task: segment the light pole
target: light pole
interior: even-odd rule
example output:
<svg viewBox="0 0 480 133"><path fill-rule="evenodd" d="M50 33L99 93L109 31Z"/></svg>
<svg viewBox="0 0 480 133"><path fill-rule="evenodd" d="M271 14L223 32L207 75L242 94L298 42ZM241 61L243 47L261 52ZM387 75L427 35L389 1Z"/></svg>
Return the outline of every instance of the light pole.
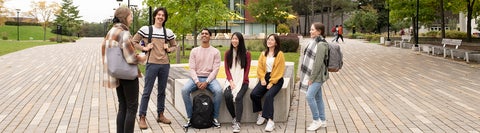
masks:
<svg viewBox="0 0 480 133"><path fill-rule="evenodd" d="M20 26L19 21L20 23L19 19L19 15L20 9L16 9L17 13L17 41L19 41L19 24Z"/></svg>

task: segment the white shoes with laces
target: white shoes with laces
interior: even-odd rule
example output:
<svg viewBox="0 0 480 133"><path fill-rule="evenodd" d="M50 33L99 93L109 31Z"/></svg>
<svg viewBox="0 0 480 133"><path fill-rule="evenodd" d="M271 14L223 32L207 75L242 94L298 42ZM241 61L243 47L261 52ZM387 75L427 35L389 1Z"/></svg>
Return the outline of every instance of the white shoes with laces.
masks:
<svg viewBox="0 0 480 133"><path fill-rule="evenodd" d="M265 117L264 119L260 113L257 118L257 122L255 123L258 125L262 125L265 121Z"/></svg>
<svg viewBox="0 0 480 133"><path fill-rule="evenodd" d="M272 132L274 129L275 125L272 119L269 119L265 128L265 131L270 132Z"/></svg>
<svg viewBox="0 0 480 133"><path fill-rule="evenodd" d="M317 120L313 120L313 121L309 126L307 129L309 131L315 131L321 127L326 127L326 121Z"/></svg>

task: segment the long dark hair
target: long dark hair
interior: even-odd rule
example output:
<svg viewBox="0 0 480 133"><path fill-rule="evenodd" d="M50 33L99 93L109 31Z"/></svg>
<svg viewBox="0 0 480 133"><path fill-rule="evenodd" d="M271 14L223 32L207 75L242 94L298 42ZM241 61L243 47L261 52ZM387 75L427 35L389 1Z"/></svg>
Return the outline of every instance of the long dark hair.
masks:
<svg viewBox="0 0 480 133"><path fill-rule="evenodd" d="M266 47L265 56L267 56L269 52L269 49L267 45L267 42L270 37L273 36L276 44L274 51L274 56L275 58L280 50L280 40L278 35L276 34L271 34L265 39L264 46Z"/></svg>
<svg viewBox="0 0 480 133"><path fill-rule="evenodd" d="M168 14L167 9L163 7L158 7L160 8L155 9L153 13L153 16L156 16L159 11L163 11L164 12L165 18L164 22L162 23L162 27L164 27L166 22L167 22L168 18ZM155 23L155 19L153 19L153 23Z"/></svg>
<svg viewBox="0 0 480 133"><path fill-rule="evenodd" d="M235 59L236 57L236 61L240 60L240 64L241 68L245 68L246 66L246 57L247 51L245 45L244 39L242 34L238 32L236 32L232 34L231 38L233 38L233 36L236 36L238 39L239 40L236 53L237 53ZM233 63L233 57L232 59L233 53L234 49L235 50L233 45L231 44L230 43L230 48L226 55L226 59L225 61L227 62L228 68L231 68Z"/></svg>

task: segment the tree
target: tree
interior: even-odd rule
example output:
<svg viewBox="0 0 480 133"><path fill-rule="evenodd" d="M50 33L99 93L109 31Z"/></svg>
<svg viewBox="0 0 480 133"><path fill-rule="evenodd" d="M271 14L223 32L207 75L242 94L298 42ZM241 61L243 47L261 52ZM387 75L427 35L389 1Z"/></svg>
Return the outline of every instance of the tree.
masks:
<svg viewBox="0 0 480 133"><path fill-rule="evenodd" d="M82 25L79 33L81 36L90 37L100 37L105 36L104 33L104 23L83 23L83 25Z"/></svg>
<svg viewBox="0 0 480 133"><path fill-rule="evenodd" d="M344 26L344 27L349 29L353 29L353 27L358 27L358 29L361 33L370 32L374 32L376 28L378 20L378 14L376 10L371 6L364 6L362 10L356 11L345 21Z"/></svg>
<svg viewBox="0 0 480 133"><path fill-rule="evenodd" d="M33 17L39 20L43 21L42 25L44 32L44 41L46 41L46 30L49 25L52 14L53 15L59 11L59 4L55 2L53 2L47 5L46 1L37 1L39 2L32 1L32 5L31 3L32 10L28 11L28 14Z"/></svg>
<svg viewBox="0 0 480 133"><path fill-rule="evenodd" d="M265 24L265 32L267 35L267 24L270 23L277 25L283 21L285 21L289 14L287 13L291 10L290 1L291 0L258 0L257 2L253 2L253 0L249 5L245 5L247 9L257 22Z"/></svg>
<svg viewBox="0 0 480 133"><path fill-rule="evenodd" d="M416 34L416 27L420 27L415 24L416 15L417 9L417 1L415 0L401 0L403 1L395 0L387 0L388 4L389 4L390 14L390 21L394 23L396 23L399 21L410 21L412 26L414 27L414 31L413 29L414 34ZM438 10L439 4L436 0L420 0L419 3L419 12L418 17L419 25L427 25L431 23L438 18L440 18L439 14L437 14Z"/></svg>
<svg viewBox="0 0 480 133"><path fill-rule="evenodd" d="M197 33L199 29L206 27L214 26L216 21L222 22L228 20L230 11L227 7L224 0L169 0L165 1L159 0L146 0L147 5L154 7L156 6L171 7L167 9L169 17L166 26L170 28L175 32L180 35L184 36L189 33L193 32L194 36L194 46L197 47Z"/></svg>
<svg viewBox="0 0 480 133"><path fill-rule="evenodd" d="M8 13L7 12L7 11L4 6L4 4L5 0L0 0L0 26L3 26L6 21L6 18L4 14Z"/></svg>
<svg viewBox="0 0 480 133"><path fill-rule="evenodd" d="M480 5L475 3L478 0L464 0L460 1L448 1L446 5L448 6L445 8L451 8L453 11L458 12L466 12L467 22L467 41L471 43L472 31L471 32L472 27L471 22L473 18L477 18L480 14Z"/></svg>
<svg viewBox="0 0 480 133"><path fill-rule="evenodd" d="M78 20L81 16L77 15L79 14L78 6L74 6L73 4L73 0L62 0L62 5L60 11L58 12L60 13L55 15L56 18L52 26L53 31L54 33L57 25L61 25L62 26L62 30L60 34L65 35L71 36L79 32L81 26L82 20Z"/></svg>

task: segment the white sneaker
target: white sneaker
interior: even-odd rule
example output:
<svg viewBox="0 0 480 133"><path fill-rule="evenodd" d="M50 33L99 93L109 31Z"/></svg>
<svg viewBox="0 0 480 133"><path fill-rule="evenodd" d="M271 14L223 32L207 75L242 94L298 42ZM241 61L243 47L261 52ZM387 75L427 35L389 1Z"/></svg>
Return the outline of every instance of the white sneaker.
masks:
<svg viewBox="0 0 480 133"><path fill-rule="evenodd" d="M269 119L265 128L265 131L270 132L272 132L274 129L275 125L273 121L274 120Z"/></svg>
<svg viewBox="0 0 480 133"><path fill-rule="evenodd" d="M232 127L233 128L233 132L236 133L240 132L241 127L240 129L240 123L239 122L235 122Z"/></svg>
<svg viewBox="0 0 480 133"><path fill-rule="evenodd" d="M307 129L309 131L315 131L323 125L322 121L320 120L313 120L313 121L309 126Z"/></svg>
<svg viewBox="0 0 480 133"><path fill-rule="evenodd" d="M326 127L327 125L327 124L326 120L322 121L321 122L321 127Z"/></svg>
<svg viewBox="0 0 480 133"><path fill-rule="evenodd" d="M264 119L260 113L257 118L257 122L255 123L258 125L262 125L265 121L265 117Z"/></svg>

